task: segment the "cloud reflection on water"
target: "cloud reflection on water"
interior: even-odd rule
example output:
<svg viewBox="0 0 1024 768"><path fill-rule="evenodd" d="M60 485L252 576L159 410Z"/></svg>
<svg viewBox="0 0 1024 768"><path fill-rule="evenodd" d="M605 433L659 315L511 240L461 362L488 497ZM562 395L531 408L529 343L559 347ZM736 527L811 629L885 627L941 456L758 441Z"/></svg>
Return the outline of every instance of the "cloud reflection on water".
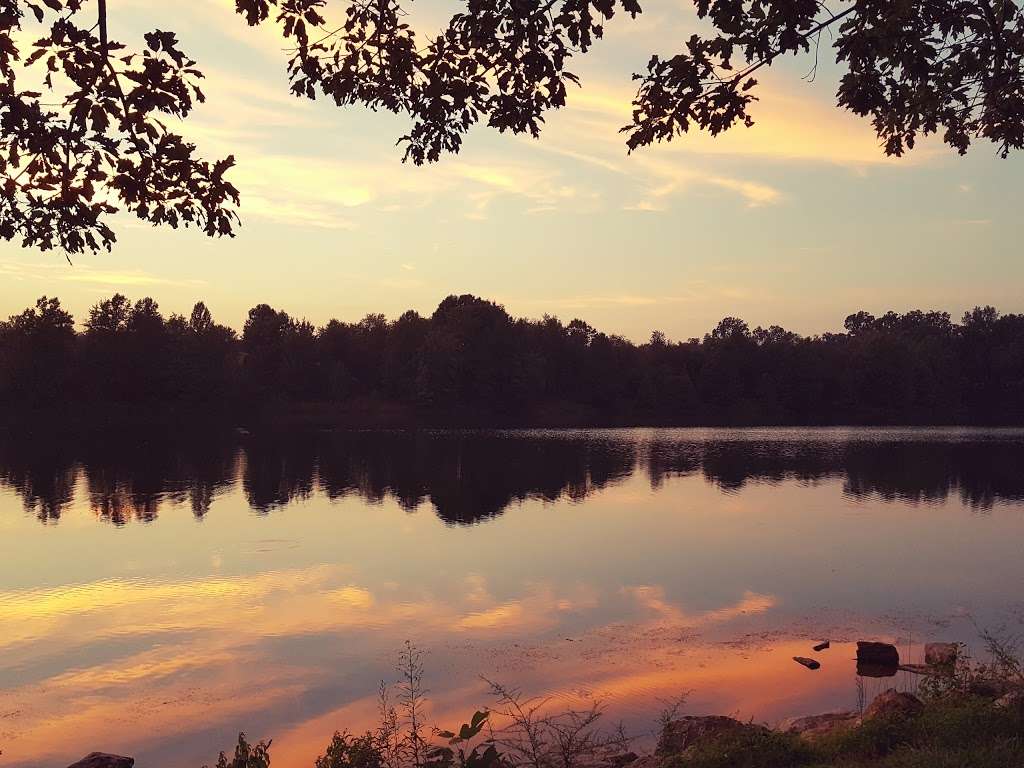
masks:
<svg viewBox="0 0 1024 768"><path fill-rule="evenodd" d="M242 730L275 739L275 765L308 766L335 729L370 726L378 680L393 677L394 654L407 638L426 649L434 721L447 725L488 701L480 673L565 704L595 695L637 732L649 727L662 701L691 689L690 711L733 713L763 720L854 705L853 642L861 637L969 640L969 617L1012 616L1023 569L1015 544L1024 532L1017 476L1010 472L1024 453L1017 438L838 440L813 432L708 439L690 432L340 436L293 437L274 443L159 443L138 451L62 446L47 462L27 449L0 451L3 545L0 569L0 739L8 765L56 764L98 748L129 753L153 768L207 763ZM791 661L824 636L834 641L814 674Z"/></svg>

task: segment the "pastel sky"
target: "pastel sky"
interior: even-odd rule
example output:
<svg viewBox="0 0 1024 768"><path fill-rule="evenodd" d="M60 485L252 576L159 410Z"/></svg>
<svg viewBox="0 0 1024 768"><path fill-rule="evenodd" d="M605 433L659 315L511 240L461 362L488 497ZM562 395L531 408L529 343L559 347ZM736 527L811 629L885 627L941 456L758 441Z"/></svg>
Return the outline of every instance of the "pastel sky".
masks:
<svg viewBox="0 0 1024 768"><path fill-rule="evenodd" d="M852 310L943 309L957 315L977 304L992 304L1004 311L1024 311L1020 181L1024 158L998 159L992 146L979 143L965 159L932 140L901 160L885 159L868 123L835 108L836 67L820 69L813 83L802 79L810 60L781 61L763 76L755 126L714 139L700 134L628 156L618 128L628 122L632 72L642 70L652 52L673 53L697 26L690 0L654 3L635 21L616 16L606 27L606 38L571 67L584 80L566 108L550 115L540 140L474 130L461 153L428 168L402 164L394 143L408 123L391 115L298 100L287 94L284 43L273 28L249 29L228 0L111 0L111 36L135 46L146 29L172 29L207 75L207 103L181 126L209 158L235 153L239 164L232 177L243 194L243 226L234 240L209 240L197 232L158 229L119 218L115 252L81 257L70 267L61 253L42 253L0 243L0 315L18 312L42 294L58 295L80 320L95 301L118 290L134 298L152 294L165 312L187 312L197 299L205 300L219 321L239 328L249 307L263 301L320 324L332 317L353 321L372 311L394 317L410 307L428 315L446 294L470 292L499 301L514 315L580 317L603 329L641 341L656 327L676 339L702 334L727 314L808 333L839 329ZM415 3L410 21L421 33L436 29L457 5L439 0Z"/></svg>

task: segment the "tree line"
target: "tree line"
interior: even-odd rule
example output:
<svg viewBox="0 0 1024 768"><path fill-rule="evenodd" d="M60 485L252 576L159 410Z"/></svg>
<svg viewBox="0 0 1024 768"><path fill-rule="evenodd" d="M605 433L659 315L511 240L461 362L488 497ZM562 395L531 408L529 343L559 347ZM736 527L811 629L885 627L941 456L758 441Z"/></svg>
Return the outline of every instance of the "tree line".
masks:
<svg viewBox="0 0 1024 768"><path fill-rule="evenodd" d="M429 318L411 310L392 320L374 313L353 324L334 319L319 328L263 303L250 309L241 334L216 322L201 301L188 316L163 315L151 297L132 302L119 293L92 306L80 332L57 298L42 297L32 307L0 324L0 405L7 414L66 409L102 413L105 406L202 407L241 418L259 412L296 410L326 420L334 413L387 413L403 423L526 425L1024 424L1024 314L1001 314L991 307L971 309L957 324L946 312L889 312L877 317L861 310L846 317L843 332L803 336L776 326L751 328L742 320L728 316L702 337L673 342L656 330L643 345L598 330L581 320L512 318L500 304L470 295L446 297Z"/></svg>

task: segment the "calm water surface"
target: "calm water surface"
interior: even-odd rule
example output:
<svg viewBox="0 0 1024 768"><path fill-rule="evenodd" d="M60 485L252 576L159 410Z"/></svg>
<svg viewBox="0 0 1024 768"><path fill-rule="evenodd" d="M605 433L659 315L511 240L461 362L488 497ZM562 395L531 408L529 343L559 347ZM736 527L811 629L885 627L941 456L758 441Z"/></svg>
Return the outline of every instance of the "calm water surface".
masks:
<svg viewBox="0 0 1024 768"><path fill-rule="evenodd" d="M232 743L238 730L274 740L274 765L309 767L334 730L372 725L378 682L393 679L395 655L407 638L425 650L433 720L447 726L489 701L481 675L569 704L596 696L637 735L649 733L662 701L689 690L689 713L728 713L771 723L791 715L857 707L859 682L866 696L890 686L913 687L910 677L858 680L851 659L858 638L896 641L908 661L918 661L922 641L959 640L978 648L975 625L1020 632L1024 615L1024 432L1004 430L633 430L621 431L94 436L86 441L5 440L0 455L0 766L63 765L94 749L134 755L143 768L198 767ZM833 641L816 673L791 661L824 637Z"/></svg>

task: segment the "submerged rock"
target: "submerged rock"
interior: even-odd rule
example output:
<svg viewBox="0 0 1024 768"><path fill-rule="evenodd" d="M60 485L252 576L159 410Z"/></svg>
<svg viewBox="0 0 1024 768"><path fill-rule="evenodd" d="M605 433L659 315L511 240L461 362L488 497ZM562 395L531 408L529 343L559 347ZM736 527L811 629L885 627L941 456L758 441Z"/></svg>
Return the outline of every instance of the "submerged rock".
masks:
<svg viewBox="0 0 1024 768"><path fill-rule="evenodd" d="M812 741L832 733L849 729L859 724L859 718L856 713L843 711L789 719L782 722L778 730L788 733L796 734L807 740Z"/></svg>
<svg viewBox="0 0 1024 768"><path fill-rule="evenodd" d="M668 722L663 729L655 752L662 756L675 755L698 743L726 735L754 731L767 731L761 726L745 723L726 716L688 716Z"/></svg>
<svg viewBox="0 0 1024 768"><path fill-rule="evenodd" d="M865 722L879 718L909 717L916 714L925 706L918 698L906 692L899 692L894 689L888 689L876 697L865 711L861 720Z"/></svg>
<svg viewBox="0 0 1024 768"><path fill-rule="evenodd" d="M811 670L815 670L819 669L821 665L818 661L809 658L796 656L793 660Z"/></svg>
<svg viewBox="0 0 1024 768"><path fill-rule="evenodd" d="M856 665L856 674L861 677L878 678L891 677L895 676L900 667L899 666L858 661Z"/></svg>
<svg viewBox="0 0 1024 768"><path fill-rule="evenodd" d="M825 640L820 643L812 647L815 652L819 652L830 648L830 640Z"/></svg>
<svg viewBox="0 0 1024 768"><path fill-rule="evenodd" d="M133 768L135 762L133 758L98 752L93 752L67 768Z"/></svg>
<svg viewBox="0 0 1024 768"><path fill-rule="evenodd" d="M959 651L959 646L955 643L929 643L925 645L925 664L930 666L953 667L957 659Z"/></svg>

